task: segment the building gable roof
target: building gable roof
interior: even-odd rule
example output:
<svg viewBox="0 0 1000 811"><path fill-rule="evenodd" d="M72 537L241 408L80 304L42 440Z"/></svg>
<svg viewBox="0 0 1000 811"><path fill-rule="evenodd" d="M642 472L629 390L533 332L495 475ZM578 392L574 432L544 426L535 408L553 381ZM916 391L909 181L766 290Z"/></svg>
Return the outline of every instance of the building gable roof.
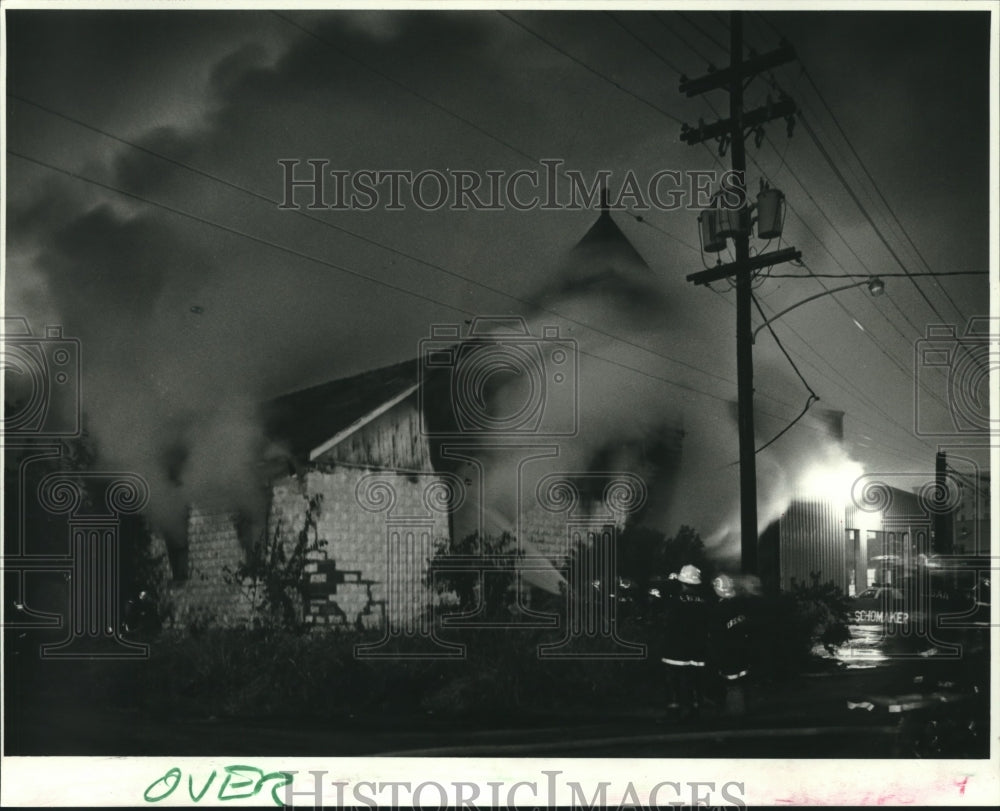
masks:
<svg viewBox="0 0 1000 811"><path fill-rule="evenodd" d="M264 404L265 431L268 437L285 445L295 457L310 460L328 450L379 415L415 392L419 384L419 358L285 394Z"/></svg>
<svg viewBox="0 0 1000 811"><path fill-rule="evenodd" d="M416 358L286 394L264 403L265 431L269 438L284 445L296 458L311 461L415 393L421 384L420 359ZM589 276L575 279L572 287L578 292L585 289L617 295L624 294L616 282L621 267L629 267L652 275L652 271L612 218L604 190L601 215L572 250L589 258Z"/></svg>

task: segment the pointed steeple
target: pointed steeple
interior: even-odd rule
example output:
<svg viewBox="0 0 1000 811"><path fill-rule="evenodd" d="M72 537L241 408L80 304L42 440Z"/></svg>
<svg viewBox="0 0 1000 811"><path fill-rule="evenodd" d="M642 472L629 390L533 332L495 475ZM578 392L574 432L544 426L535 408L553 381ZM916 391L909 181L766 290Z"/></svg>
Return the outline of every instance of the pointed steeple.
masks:
<svg viewBox="0 0 1000 811"><path fill-rule="evenodd" d="M620 307L632 317L642 319L648 316L659 319L662 315L663 304L652 270L621 230L612 216L610 194L603 181L600 187L600 214L576 245L568 252L555 277L533 296L533 300L543 306L571 297L593 296L602 302L601 307Z"/></svg>
<svg viewBox="0 0 1000 811"><path fill-rule="evenodd" d="M647 264L615 222L610 210L610 197L605 178L602 178L600 195L601 213L595 222L574 248L574 252L604 257L613 265L630 266L637 267L645 271L650 271Z"/></svg>

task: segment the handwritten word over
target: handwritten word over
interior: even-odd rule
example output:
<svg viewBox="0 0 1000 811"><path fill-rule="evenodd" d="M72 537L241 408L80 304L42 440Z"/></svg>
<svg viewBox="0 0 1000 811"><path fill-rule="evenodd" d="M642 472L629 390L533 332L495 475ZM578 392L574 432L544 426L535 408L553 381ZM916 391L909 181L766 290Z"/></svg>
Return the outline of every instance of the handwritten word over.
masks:
<svg viewBox="0 0 1000 811"><path fill-rule="evenodd" d="M274 772L265 774L261 769L246 765L231 765L225 767L217 789L217 800L226 801L256 797L271 780L270 790L271 796L277 806L284 806L283 802L279 799L278 790L292 783L293 776L286 772ZM159 802L171 796L183 781L183 771L179 768L174 766L147 787L143 796L147 803ZM187 774L187 791L192 801L197 803L205 797L219 776L217 770L213 770L207 778L199 778L196 785L195 775Z"/></svg>

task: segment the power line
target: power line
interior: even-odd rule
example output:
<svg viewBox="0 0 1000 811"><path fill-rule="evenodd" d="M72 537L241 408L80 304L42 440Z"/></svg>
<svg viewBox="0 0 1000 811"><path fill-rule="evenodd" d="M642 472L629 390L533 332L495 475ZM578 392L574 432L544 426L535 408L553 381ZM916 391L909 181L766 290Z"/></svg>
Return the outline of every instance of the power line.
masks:
<svg viewBox="0 0 1000 811"><path fill-rule="evenodd" d="M500 296L563 319L576 325L705 375L732 385L732 380L633 341L501 289L479 281L447 268L315 216L302 209L286 209L291 213L323 226L348 235L364 242ZM50 114L97 133L149 155L275 206L279 201L221 177L165 155L21 96L7 94L12 98L40 109ZM677 239L665 231L648 222L649 226L669 237ZM639 222L646 222L643 218L633 214Z"/></svg>
<svg viewBox="0 0 1000 811"><path fill-rule="evenodd" d="M912 377L912 369L908 370L893 356L889 353L887 349L866 330L862 330L864 334L901 373L908 377ZM947 404L934 392L925 385L917 377L917 383L922 386L929 396L935 399L947 408ZM854 321L854 317L842 302L834 296L833 300L844 313ZM888 317L885 321L895 328L895 326ZM807 264L803 262L803 266L812 273ZM819 282L824 289L829 290L822 282Z"/></svg>
<svg viewBox="0 0 1000 811"><path fill-rule="evenodd" d="M844 380L844 384L838 384L808 360L799 355L799 360L807 364L819 375L828 381L840 391L854 391L858 401L878 412L888 424L899 429L908 439L914 439L911 431L897 422L875 403L868 398L848 380L822 355L791 326L785 326L814 354L836 374ZM925 457L903 452L897 447L866 436L872 443L881 447L891 456L924 465L928 462ZM883 429L861 418L855 417L857 422L868 427L876 434ZM735 306L722 293L708 285L710 290L731 307ZM826 435L826 431L807 424L805 428ZM793 422L800 420L804 416L800 414ZM762 413L775 417L773 415L758 409Z"/></svg>
<svg viewBox="0 0 1000 811"><path fill-rule="evenodd" d="M517 147L488 131L473 121L455 112L422 93L406 85L391 75L355 55L328 39L320 35L290 18L272 9L271 14L297 29L313 39L325 45L349 60L359 65L431 106L448 116L459 121L475 130L488 138L521 156L533 161L537 160Z"/></svg>
<svg viewBox="0 0 1000 811"><path fill-rule="evenodd" d="M724 16L720 13L716 11L711 12L713 18L719 23L726 32L729 32L730 28L729 23Z"/></svg>
<svg viewBox="0 0 1000 811"><path fill-rule="evenodd" d="M789 362L793 370L809 393L814 399L819 400L818 396L806 380L790 356L774 330L772 325L763 311L755 296L751 294L751 298L778 347Z"/></svg>
<svg viewBox="0 0 1000 811"><path fill-rule="evenodd" d="M572 61L579 66L613 86L620 91L631 97L675 123L682 124L682 120L650 101L628 89L612 78L586 63L508 13L503 11L498 11L499 14L548 46Z"/></svg>
<svg viewBox="0 0 1000 811"><path fill-rule="evenodd" d="M894 210L885 197L880 187L859 154L817 85L808 70L803 66L803 73L831 118L857 162L867 177L881 201L917 256L926 268L930 271L931 267L899 219ZM964 322L968 320L946 289L939 287Z"/></svg>
<svg viewBox="0 0 1000 811"><path fill-rule="evenodd" d="M800 361L807 364L817 374L843 393L852 393L856 400L866 408L870 408L885 420L886 424L897 429L909 440L919 441L913 434L911 429L898 422L842 373L824 356L791 325L786 323L785 328L794 334L801 344L813 354L835 374L842 382L837 382L807 359L801 355L797 355ZM898 447L889 445L878 440L870 439L876 444L902 459L907 459L925 465L927 459L909 454L901 453ZM861 418L854 417L859 423L866 426L876 433L882 432L882 428ZM724 302L731 307L736 306L717 290L709 286L712 291Z"/></svg>
<svg viewBox="0 0 1000 811"><path fill-rule="evenodd" d="M769 446L801 419L809 409L811 403L820 399L809 385L775 333L772 327L768 325L770 331L780 349L810 394L805 407L799 415L780 433L758 450L758 452ZM622 29L670 68L682 76L682 71L660 54L656 50L617 19L612 13L608 12L608 16ZM754 297L754 302L760 312L760 306ZM709 103L709 108L714 110Z"/></svg>
<svg viewBox="0 0 1000 811"><path fill-rule="evenodd" d="M514 295L508 292L477 281L327 221L318 219L299 209L289 210L312 221L341 232L497 294L550 313L570 322L661 358L730 384L731 380L596 327ZM272 10L273 15L407 92L519 155L537 163L541 160L461 115L399 81L390 75L280 13ZM273 204L277 201L192 166L168 157L25 98L8 94L13 97L77 124L222 184ZM631 214L638 221L687 246L691 246L639 216ZM642 99L588 66L584 65L592 72L605 78L621 90L637 99ZM584 63L553 45L558 50L579 64ZM528 30L526 26L504 14L515 23ZM660 112L672 118L668 112L655 108Z"/></svg>
<svg viewBox="0 0 1000 811"><path fill-rule="evenodd" d="M805 340L790 323L784 326L796 335L805 347L827 366L839 377L843 379L846 386L857 393L858 399L874 410L890 424L897 428L908 438L913 439L912 431L894 420L885 410L859 390L810 342ZM830 250L826 243L810 226L799 211L789 201L788 206L817 242L827 253L837 266L846 271L843 266ZM897 362L874 336L867 331L863 331L865 336L898 369L905 375L909 373ZM815 371L835 386L839 386L818 368L810 364ZM759 171L768 176L757 160L751 154L750 158ZM719 291L709 286L711 290L728 304L734 306ZM850 318L852 313L839 301L835 301L837 305ZM873 440L878 444L892 451L896 452L892 446ZM872 424L861 421L876 431L881 430ZM923 460L912 456L906 457L923 464ZM805 189L802 183L790 168L797 181ZM777 152L773 142L769 141L772 149ZM810 278L807 276L796 275L796 278ZM807 267L810 275L815 275L811 269ZM813 204L819 209L819 205L814 199ZM895 328L890 319L888 323ZM825 287L821 281L820 287Z"/></svg>
<svg viewBox="0 0 1000 811"><path fill-rule="evenodd" d="M873 229L890 254L908 276L912 274L889 243L847 181L840 169L830 155L805 117L800 111L799 118L811 139L843 186ZM942 322L946 322L945 318L929 298L920 286L918 282L914 281L914 285L929 307Z"/></svg>
<svg viewBox="0 0 1000 811"><path fill-rule="evenodd" d="M472 127L501 145L534 162L541 163L540 159L511 144L507 141L494 135L490 132L464 116L458 114L441 104L418 92L376 67L350 54L329 41L277 12L271 13L317 40L325 44L399 87L461 122ZM733 381L692 365L634 343L581 322L574 322L612 338L670 361L731 384ZM509 15L502 12L498 12L543 41L568 58L604 79L610 82L628 95L638 98L633 93L589 66L530 29ZM641 216L630 211L629 213L638 222L642 223L686 247L693 249L693 246L650 222ZM448 273L452 272L408 255L413 260ZM485 288L516 300L514 296L503 291L494 290L485 285L479 285ZM571 321L568 317L551 310L546 310ZM635 37L630 30L618 23L626 32ZM673 120L681 122L668 113L662 112ZM718 162L713 153L709 150L714 159ZM520 300L524 303L533 303ZM467 281L472 280L461 277Z"/></svg>
<svg viewBox="0 0 1000 811"><path fill-rule="evenodd" d="M451 305L426 295L365 274L334 262L309 255L305 253L183 210L162 202L156 201L55 165L8 148L7 153L21 159L80 181L121 195L220 230L265 246L271 247L299 258L320 264L348 275L374 283L392 290L412 296L433 304L449 307L465 314L476 315L456 306Z"/></svg>
<svg viewBox="0 0 1000 811"><path fill-rule="evenodd" d="M898 429L908 440L915 440L911 429L898 422L832 364L832 362L819 352L811 342L806 340L791 324L786 323L785 328L798 338L801 344L808 349L840 379L839 383L833 380L819 368L802 356L798 356L801 361L808 364L815 372L836 387L839 391L853 392L856 399L866 407L872 409L890 425ZM871 423L859 418L859 422L877 432L883 429Z"/></svg>
<svg viewBox="0 0 1000 811"><path fill-rule="evenodd" d="M836 161L827 153L818 134L810 128L805 116L806 115L807 105L801 105L798 113L799 119L803 122L803 126L807 128L807 132L816 145L824 159L835 173L837 177L843 185L846 190L867 220L879 238L894 257L906 273L904 275L910 276L911 275L907 267L895 253L885 237L872 217L869 215L867 210L855 193L847 180L840 171ZM920 330L903 310L893 301L891 301L891 305L895 308L903 319L920 335ZM870 271L866 264L857 254L851 245L847 242L843 236L835 226L833 226L838 235L859 262L865 269ZM943 320L943 316L934 307L934 306L927 297L922 289L916 281L914 284L920 293L935 312L938 317ZM773 74L770 73L772 86L773 86L780 91L781 89L774 77ZM865 193L874 204L874 199L865 187L864 184L860 184ZM845 160L844 164L850 168L852 172L856 176L851 166L850 162ZM844 133L844 137L853 152L853 145L852 145ZM800 76L806 73L805 67L803 64ZM948 293L949 302L950 300L954 307L954 302ZM891 227L893 222L887 220L887 224ZM777 154L777 148L771 143L771 144ZM961 311L956 309L960 315L962 315ZM825 104L825 100L821 98L821 101ZM943 290L938 283L938 288ZM801 180L799 185L803 185ZM898 227L902 228L901 223ZM878 191L877 186L875 191Z"/></svg>
<svg viewBox="0 0 1000 811"><path fill-rule="evenodd" d="M989 275L989 271L952 271L948 272L914 272L910 273L890 272L884 272L860 274L844 273L838 274L812 273L808 275L794 274L768 273L766 278L797 278L801 279L816 278L865 278L876 277L880 278L903 277L940 277L982 275Z"/></svg>
<svg viewBox="0 0 1000 811"><path fill-rule="evenodd" d="M647 42L630 29L612 12L606 10L605 14L610 19L633 39L641 45L656 58L673 71L681 76L683 73L679 68L660 53Z"/></svg>
<svg viewBox="0 0 1000 811"><path fill-rule="evenodd" d="M847 270L832 252L823 239L816 233L790 200L785 203L816 241L823 248L838 267L846 274ZM847 245L846 240L809 191L792 166L788 163L787 168L809 200ZM867 339L898 369L905 375L912 376L907 371L872 334L866 330L862 330ZM904 340L908 340L905 335L885 313L878 311L888 325L892 327ZM839 299L834 298L834 302L849 318L854 319L853 315ZM947 405L933 392L918 380L918 384L931 396L943 405ZM751 152L748 156L758 170L767 175ZM766 137L768 144L777 155L777 149L772 140ZM802 263L811 277L815 274L807 264ZM829 290L818 278L817 280L822 288ZM869 299L869 305L875 306Z"/></svg>
<svg viewBox="0 0 1000 811"><path fill-rule="evenodd" d="M698 31L701 35L710 41L724 52L728 53L728 46L718 40L709 32L701 26L686 13L678 11L678 16L686 22L693 28Z"/></svg>
<svg viewBox="0 0 1000 811"><path fill-rule="evenodd" d="M704 59L706 57L702 54L695 48L684 38L682 37L665 24L659 15L653 14L654 19L664 28L671 34L679 39L692 50L692 52ZM875 409L877 411L886 419L891 423L898 427L908 435L910 433L901 425L900 425L890 418L888 414L880 408L872 400L871 404ZM812 230L797 211L795 211L796 214L803 223L810 231L817 240L827 251L839 266L839 263L829 250L829 249L821 239ZM812 352L813 352L834 371L839 375L840 374L832 365L828 360L827 360L810 345L807 342L803 341L803 343L809 346ZM865 332L866 337L874 343L875 343L877 347L881 349L886 356L892 361L892 358L881 346L869 333ZM718 118L718 114L715 110L714 106L708 101L707 97L704 96L700 96L705 102L709 108ZM781 157L781 161L779 165L778 172L786 163L785 159L787 154L787 144L785 152ZM767 177L767 172L764 172L762 168L753 156L750 157L756 167ZM664 63L679 73L681 72L677 67L668 62L667 60L663 59ZM632 31L628 31L633 38L640 40ZM643 45L648 49L652 50L648 43L642 42ZM906 375L905 369L897 364L896 364L899 369ZM848 311L843 306L839 301L838 305L842 307L848 315L850 315ZM822 210L815 201L813 201L817 208L823 214ZM777 150L774 147L774 143L769 141L770 144L777 154ZM803 190L807 191L801 181L799 179L799 183L803 188ZM721 296L718 291L711 288L716 294ZM821 281L819 285L823 286ZM889 321L890 325L893 322ZM792 171L794 174L794 170L789 170ZM712 153L712 154L714 158L714 153ZM801 336L799 336L799 337L801 341ZM836 228L835 224L833 227ZM873 428L875 426L870 426ZM798 180L797 175L796 178ZM846 239L845 242L846 245ZM732 302L726 302L731 303ZM798 333L795 334L798 335Z"/></svg>
<svg viewBox="0 0 1000 811"><path fill-rule="evenodd" d="M688 248L694 252L701 254L702 252L701 248L679 237L652 223L642 215L636 214L630 210L626 212L635 219L639 223L647 226L683 246Z"/></svg>
<svg viewBox="0 0 1000 811"><path fill-rule="evenodd" d="M169 212L176 215L294 256L376 284L387 288L463 314L475 317L478 313L390 283L341 265L248 233L232 227L139 195L13 150L8 149L7 154L74 179L121 195ZM578 348L579 353L658 381L726 403L732 402L730 397L720 395L647 372L643 370Z"/></svg>
<svg viewBox="0 0 1000 811"><path fill-rule="evenodd" d="M804 64L801 69L825 109L881 201L914 252L926 268L930 271L931 267L894 211L871 172L861 157L821 90ZM939 286L942 291L963 321L968 320L964 313L947 291ZM779 37L784 37L781 33L762 12L755 12L755 16L766 23Z"/></svg>
<svg viewBox="0 0 1000 811"><path fill-rule="evenodd" d="M411 89L400 83L393 80L385 74L381 73L367 65L364 66L367 68L373 70L381 75L409 92L413 93L426 102L468 125L495 141L512 150L518 154L522 155L530 159L538 161L537 159L520 150L516 147L491 134L486 130L480 127L473 122L458 115L432 100L422 96ZM330 223L310 217L309 218L315 221L320 222L326 226L335 228L358 238L364 239L372 244L397 253L400 255L405 256L415 261L426 265L430 267L435 267L444 271L445 272L450 272L445 269L424 261L402 251L398 251L377 241L368 239L359 235L341 228ZM407 293L444 306L464 312L469 312L455 307L452 305L433 299L426 297L414 292L401 287L395 287L363 275L355 273L355 275L359 275L361 278L365 278L380 284L386 284L386 286L392 287L400 292ZM653 375L647 373L629 366L615 362L599 356L593 355L596 359L604 360L609 363L620 366L623 368L629 369L645 376L668 383L675 386L680 385L673 381ZM201 172L204 176L209 177L219 182L225 183L233 188L240 189L249 193L253 194L261 199L265 199L273 203L274 201L262 195L258 195L249 190L243 189L237 185L229 183L222 179L213 176L208 173ZM162 208L169 211L172 210L169 207L149 201L135 195L131 195L127 192L106 186L104 187L125 195L134 197L134 198L153 205L157 205ZM23 159L31 161L59 172L67 173L66 171L41 162L15 152L10 153ZM631 215L636 218L637 221L642 222L667 236L680 242L676 237L674 237L667 232L658 228L651 223L633 214ZM344 272L352 272L347 269L332 263L324 263L322 260L302 254L302 258L326 264ZM280 15L281 14L274 13L279 17L289 22L297 28L304 31L311 36L314 36L321 41L326 43L332 47L337 47L330 44L328 41L310 33L296 23L290 21ZM693 388L681 386L683 388L687 388L698 393L724 401L729 401L725 398L719 397L708 392ZM280 250L296 253L288 249L283 246L264 240L254 240L271 246ZM226 229L226 227L216 223L212 223L211 221L202 219L201 221L214 227ZM255 239L251 236L231 229L227 229L232 233L246 238ZM494 290L485 285L480 285L487 289L489 289L502 295L509 296L513 298L516 298L505 292L500 290ZM201 219L178 210L173 212L180 215L192 217L196 219ZM102 185L95 181L79 176L78 179L87 182ZM194 171L200 171L176 161L171 161L179 165L191 169ZM581 323L581 325L599 332L596 328L592 327L581 322L575 322L577 323ZM609 333L604 333L617 340L625 340L612 335ZM117 137L107 133L102 133L103 134L108 135L108 137L116 138ZM617 87L625 92L630 92L625 90L615 83ZM161 155L157 155L166 160L172 160ZM668 360L676 360L665 356L661 356ZM149 150L144 150L152 154L158 154L152 152ZM561 315L559 316L567 319L568 320L573 320ZM463 279L467 277L462 277L458 274L454 274ZM692 247L683 242L681 244L685 244L689 247ZM100 133L102 131L94 129ZM469 282L473 280L465 279ZM359 61L360 60L355 59L354 61ZM473 283L477 284L479 283L473 282ZM630 93L629 93L631 95L635 95ZM29 101L28 103L33 103ZM70 176L75 176L71 174Z"/></svg>
<svg viewBox="0 0 1000 811"><path fill-rule="evenodd" d="M681 79L686 74L682 70L664 56L648 42L640 37L633 31L626 26L610 12L605 13L631 38L640 44L655 57L678 75ZM716 154L706 143L701 143L716 164L722 166L721 162ZM707 104L714 114L714 109L705 97L701 95L701 100ZM655 13L650 12L661 25L666 26ZM685 42L678 34L673 35Z"/></svg>
<svg viewBox="0 0 1000 811"><path fill-rule="evenodd" d="M857 261L867 272L868 277L876 275L870 268L860 256L838 227L820 205L798 174L790 164L786 164L789 172L810 201ZM900 314L919 335L921 330L909 318L905 313L900 310ZM777 148L769 136L764 136L773 150L777 155ZM796 211L790 202L786 204L794 211ZM898 307L895 302L891 301L892 306ZM832 252L827 248L827 252L833 257ZM906 337L901 331L901 337Z"/></svg>
<svg viewBox="0 0 1000 811"><path fill-rule="evenodd" d="M850 175L850 179L863 194L874 215L876 212L881 214L881 220L894 240L902 239L898 228L889 218L880 204L870 186L856 165L856 161L851 159L850 153L842 145L843 139L835 137L835 133L828 135L819 116L815 114L809 102L802 100L801 105L806 114L809 115L820 139L825 142L834 154L836 160L845 170ZM797 79L800 83L806 69L802 65L802 71Z"/></svg>
<svg viewBox="0 0 1000 811"><path fill-rule="evenodd" d="M177 208L139 195L13 150L8 149L7 154L71 178L169 212L176 215L294 256L388 288L393 290L466 315L477 316L477 312L469 310L361 273L334 262L317 257ZM578 348L578 353L654 380L728 404L732 402L732 397L719 395L702 389L651 373L639 368ZM760 413L779 418L762 409Z"/></svg>
<svg viewBox="0 0 1000 811"><path fill-rule="evenodd" d="M509 19L517 24L537 37L545 42L556 50L569 58L573 61L579 64L582 64L580 60L567 53L554 44L549 42L535 32L532 31L522 24L512 18L508 15L504 14ZM631 212L629 212L637 221L642 222L655 230L676 241L680 243L685 245L693 250L693 246L675 237L671 234L659 228L643 218L642 217ZM593 69L588 65L582 65L587 68L590 72L595 73L600 76L603 80L609 81L617 87L625 92L630 95L635 95L632 94L613 80L610 80L606 77ZM626 32L630 34L634 38L638 38L626 27L620 25ZM713 152L709 149L709 153L715 161L717 163L719 163L718 159ZM537 162L539 160L518 150L519 153L524 155ZM409 89L405 85L394 80L394 82L405 89ZM652 50L648 45L648 43L643 43L648 49ZM442 109L448 112L446 108L442 108L435 103L435 105ZM675 362L684 363L677 361L675 359L667 358L670 360L674 360ZM710 109L714 109L710 103L709 104ZM465 120L463 117L459 117L460 120ZM729 383L733 382L729 380L725 381ZM776 398L770 397L768 399L774 399ZM678 68L673 67L674 71ZM776 400L777 403L782 401ZM664 58L665 65L667 63ZM480 129L480 131L485 132L485 131ZM703 145L707 148L707 145ZM658 352L653 354L659 354ZM489 135L488 131L486 134ZM699 251L700 254L700 248Z"/></svg>
<svg viewBox="0 0 1000 811"><path fill-rule="evenodd" d="M693 53L699 58L709 65L714 64L711 59L687 40L680 35L662 19L661 14L653 11L648 12L657 23L669 33L680 41ZM679 74L684 75L684 71L678 71Z"/></svg>
<svg viewBox="0 0 1000 811"><path fill-rule="evenodd" d="M826 150L818 136L810 126L805 117L804 112L800 109L798 116L819 151L842 184L872 228L903 270L905 275L909 278L913 275L892 248L882 232L869 214L867 210L858 198L837 165ZM827 109L855 157L862 166L879 195L904 234L909 239L908 235L882 194L870 173L864 165L846 134L840 126L838 121L824 98L809 75L807 70L803 64L800 76L805 74L810 81L821 102ZM920 330L894 300L889 302L918 334L922 334ZM914 286L939 318L944 322L944 318L926 295L918 283L914 281ZM865 269L870 271L836 227L826 218L837 233ZM785 39L782 33L762 15L758 14L779 37ZM801 180L795 175L794 171L790 170L805 192L809 194ZM780 90L772 74L771 79L773 85ZM813 201L817 208L826 217L821 208ZM777 154L777 149L768 137L768 139ZM954 302L948 294L949 301L955 306ZM930 270L929 265L924 261L925 266ZM956 307L957 312L962 315L961 311ZM938 283L938 288L942 289Z"/></svg>
<svg viewBox="0 0 1000 811"><path fill-rule="evenodd" d="M823 248L838 267L846 274L848 272L826 244L813 229L790 200L786 200L786 204L816 241ZM788 171L814 206L846 244L846 241L835 224L829 218L790 164L787 164ZM865 336L903 373L907 374L905 369L871 333L864 331ZM902 339L909 342L906 336L884 312L877 311L889 326L893 328ZM850 318L855 318L839 299L834 298L834 302ZM750 159L759 170L763 171L756 159L751 154ZM770 138L766 138L770 146L776 153L776 148ZM814 275L812 269L803 263L810 275ZM817 279L822 288L829 290L829 288ZM937 396L928 390L932 397ZM917 328L910 322L911 327ZM874 307L870 299L869 304Z"/></svg>
<svg viewBox="0 0 1000 811"><path fill-rule="evenodd" d="M806 188L802 181L790 166L789 171L806 193L806 194L850 251L869 275L875 275L865 262L859 257L857 253L840 230L826 214ZM920 329L899 305L891 295L888 299L889 304L910 327L918 337L923 334ZM883 312L882 314L886 321L904 340L908 340L905 334L901 331L887 314ZM777 148L771 143L772 150ZM909 271L903 275L910 276ZM857 203L857 198L852 195Z"/></svg>
<svg viewBox="0 0 1000 811"><path fill-rule="evenodd" d="M746 15L746 19L750 25L754 28L761 40L766 40L768 38L759 19L761 15L757 12L753 12ZM778 34L779 41L782 41L786 39L783 35Z"/></svg>
<svg viewBox="0 0 1000 811"><path fill-rule="evenodd" d="M512 23L513 22L555 50L586 69L590 72L593 73L601 78L605 81L610 82L614 86L627 94L639 99L639 100L644 102L646 101L636 96L617 82L615 80L611 79L580 60L576 57L570 54L541 35L531 29L527 26L512 17L508 14L502 12L498 12L509 19ZM656 53L649 44L639 38L631 31L625 26L620 23L619 21L615 20L618 25L624 30L632 37L641 43L645 47L652 52ZM667 236L680 242L677 238L661 229L657 228L647 221L645 221L638 216L633 213L631 214L637 221L644 222L662 233ZM866 336L876 344L890 360L894 362L891 356L875 341L874 337L870 335L866 332ZM658 58L661 58L662 61L674 70L680 72L678 68L670 63L666 59L659 55L658 54ZM672 33L675 33L670 29L669 29L657 15L654 15L654 19L665 28ZM820 244L823 244L825 248L826 246L811 229L809 229L810 231ZM751 157L751 161L752 160L759 170L763 171L759 164L755 159ZM718 161L713 152L709 150L710 153L717 163ZM665 113L668 117L675 121L678 120L669 114ZM714 111L714 107L709 103L708 104L710 109ZM817 207L821 212L825 214L822 210L817 203ZM898 368L905 372L902 367L896 364ZM660 108L656 108L658 111L663 112ZM527 156L534 160L538 160L530 156ZM831 224L835 229L836 227L832 222ZM837 305L843 306L839 301ZM808 224L803 221L803 222L808 228ZM845 312L849 313L845 307ZM800 186L803 185L799 180ZM827 248L828 254L830 250ZM845 241L845 244L850 244ZM675 34L676 37L680 35ZM688 245L689 248L693 246ZM682 41L687 41L682 39L681 37ZM858 257L858 258L860 262L860 257ZM798 212L795 213L798 215ZM888 322L891 324L891 321ZM805 190L804 185L803 188Z"/></svg>
<svg viewBox="0 0 1000 811"><path fill-rule="evenodd" d="M898 428L909 438L913 438L911 432L904 426L897 422L874 402L858 389L821 354L790 325L784 325L820 360L842 379L843 383L837 383L811 363L800 356L801 361L809 364L814 371L839 389L852 389L859 402L874 410L889 423ZM727 299L717 290L709 285L705 285L730 307L734 306L732 302ZM783 405L791 405L764 392L760 396ZM678 240L674 236L647 222L651 227L673 239ZM858 420L875 431L882 430L873 424ZM697 253L701 253L701 249L697 246L687 245L691 250ZM891 451L896 450L891 446L881 443L877 443ZM913 461L922 461L914 456L909 456ZM794 277L808 280L809 276L800 276ZM641 217L634 215L638 221L642 221Z"/></svg>
<svg viewBox="0 0 1000 811"><path fill-rule="evenodd" d="M860 390L847 378L824 356L791 325L786 323L785 328L792 332L802 344L843 381L839 384L808 360L799 355L800 361L808 364L815 372L841 391L852 391L858 402L873 410L891 426L898 429L909 440L915 439L910 429L898 422L875 402ZM885 449L892 455L922 464L926 463L926 459L910 454L901 453L897 447L872 439L871 441ZM706 286L730 307L735 306L722 293L709 285ZM869 427L875 433L881 432L882 428L858 417L858 422ZM770 395L762 394L763 397L788 405Z"/></svg>
<svg viewBox="0 0 1000 811"><path fill-rule="evenodd" d="M786 163L788 170L803 191L824 218L853 253L853 249L810 192L792 167ZM817 242L830 256L841 270L846 270L826 244L809 225L791 202L787 201L788 206ZM891 363L905 375L910 376L905 367L896 360L880 342L866 330L862 330L864 334ZM885 320L905 341L906 337L886 314L879 312ZM748 156L756 168L767 178L766 173L751 152ZM917 328L899 308L895 301L890 301L891 305L897 309L908 323L919 333ZM836 304L850 318L854 318L840 300L835 299ZM918 384L922 386L929 394L943 404L939 397L918 380ZM775 154L777 154L777 149L770 137L765 137ZM862 260L855 254L860 264L867 268ZM816 279L822 288L827 289L823 282ZM813 271L806 266L811 276ZM709 102L709 108L715 110Z"/></svg>
<svg viewBox="0 0 1000 811"><path fill-rule="evenodd" d="M847 275L848 271L832 252L825 242L813 229L794 205L786 197L786 203L788 207L818 244L823 248L837 266ZM822 208L808 190L789 163L787 167L789 172L814 206L839 235L839 231L836 226L826 215ZM885 319L899 334L905 341L906 337L891 320ZM816 276L811 268L806 267L810 277ZM840 307L850 315L840 302L835 299ZM829 289L821 281L819 283L825 289ZM869 272L866 276L875 275ZM774 149L773 143L771 143L772 149ZM752 159L757 166L756 160Z"/></svg>
<svg viewBox="0 0 1000 811"><path fill-rule="evenodd" d="M792 421L761 447L756 449L755 453L759 453L777 441L805 416L812 404L820 399L813 389L806 380L775 332L772 325L768 321L759 303L751 291L751 300L766 323L768 329L777 345L808 392L809 396L802 410Z"/></svg>
<svg viewBox="0 0 1000 811"><path fill-rule="evenodd" d="M810 395L800 413L787 425L768 441L760 447L756 448L755 453L760 453L773 444L798 423L806 414L812 405L819 398Z"/></svg>
<svg viewBox="0 0 1000 811"><path fill-rule="evenodd" d="M784 36L768 18L761 12L753 12L759 20L761 20L780 38L784 39Z"/></svg>
<svg viewBox="0 0 1000 811"><path fill-rule="evenodd" d="M648 43L618 21L619 26L634 39L651 52L668 67L678 74L679 78L683 79L686 75L684 71L671 62ZM688 47L694 53L702 58L711 65L711 61L699 53L685 38L678 34L665 23L657 13L649 12L657 23ZM719 157L706 142L700 142L702 146L716 165L725 169ZM705 95L700 95L700 99L716 117L719 117L714 107Z"/></svg>

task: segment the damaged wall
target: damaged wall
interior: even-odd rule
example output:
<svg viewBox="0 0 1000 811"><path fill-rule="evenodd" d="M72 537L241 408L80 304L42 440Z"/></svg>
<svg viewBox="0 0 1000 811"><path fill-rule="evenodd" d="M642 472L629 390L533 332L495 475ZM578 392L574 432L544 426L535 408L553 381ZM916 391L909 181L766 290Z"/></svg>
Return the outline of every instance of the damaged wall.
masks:
<svg viewBox="0 0 1000 811"><path fill-rule="evenodd" d="M447 511L432 509L443 478L431 470L429 451L412 395L297 472L274 477L271 482L266 538L271 539L277 531L288 555L307 519L310 499L319 496L315 537L327 544L307 556L304 615L307 623L355 628L380 626L386 617L397 626L428 606L432 592L423 584L435 544L450 537ZM254 609L243 588L226 577L243 563L254 539L240 536L237 515L196 505L190 510L187 523L186 579L175 579L170 588L174 624L183 628L199 622L229 627L249 624ZM409 462L419 469L404 469Z"/></svg>

